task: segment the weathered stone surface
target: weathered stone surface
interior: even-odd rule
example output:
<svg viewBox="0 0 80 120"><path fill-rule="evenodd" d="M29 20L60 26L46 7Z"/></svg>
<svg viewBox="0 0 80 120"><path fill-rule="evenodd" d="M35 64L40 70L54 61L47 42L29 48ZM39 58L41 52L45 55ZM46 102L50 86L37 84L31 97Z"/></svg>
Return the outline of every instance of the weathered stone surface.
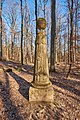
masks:
<svg viewBox="0 0 80 120"><path fill-rule="evenodd" d="M36 49L35 53L36 51L35 60L35 67L34 76L33 80L32 85L37 88L42 88L47 87L52 85L49 79L49 75L48 62L47 46L47 43L46 36L43 30L42 26L45 25L46 27L46 20L41 18L42 19L39 18L37 22L39 23L37 24L40 29L39 33L37 33L36 44Z"/></svg>
<svg viewBox="0 0 80 120"><path fill-rule="evenodd" d="M46 28L46 20L42 18L39 18L37 22L37 26L40 31L38 32L40 33L37 33L36 43L35 46L36 44L35 58L34 75L33 80L31 84L32 84L32 87L30 87L29 94L29 101L43 101L50 102L48 101L52 102L53 100L53 89L51 81L49 79L49 75L48 60L47 47L47 43L46 36L43 30Z"/></svg>
<svg viewBox="0 0 80 120"><path fill-rule="evenodd" d="M29 92L29 101L35 101L39 102L40 101L49 102L53 102L54 94L53 88L51 87L44 89L45 88L41 89L43 88L38 89L33 87L30 87Z"/></svg>
<svg viewBox="0 0 80 120"><path fill-rule="evenodd" d="M46 27L46 20L43 18L39 18L37 21L37 26L40 31L42 29L43 31Z"/></svg>

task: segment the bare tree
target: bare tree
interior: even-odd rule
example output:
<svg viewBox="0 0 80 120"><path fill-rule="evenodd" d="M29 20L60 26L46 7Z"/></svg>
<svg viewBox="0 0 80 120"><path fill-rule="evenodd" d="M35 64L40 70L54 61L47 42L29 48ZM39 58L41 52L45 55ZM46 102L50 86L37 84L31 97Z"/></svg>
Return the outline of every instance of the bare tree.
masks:
<svg viewBox="0 0 80 120"><path fill-rule="evenodd" d="M75 63L76 61L76 52L77 44L77 40L78 28L78 9L79 11L78 6L79 6L78 3L79 5L79 0L74 0L75 8L75 12L74 10L75 15L74 13L75 17L74 20L75 18L74 23L74 28L75 26L74 30L75 28L74 33L74 59L73 57Z"/></svg>
<svg viewBox="0 0 80 120"><path fill-rule="evenodd" d="M68 77L70 73L73 60L73 0L68 0L68 6L70 14L70 65L69 70L67 76Z"/></svg>
<svg viewBox="0 0 80 120"><path fill-rule="evenodd" d="M43 13L44 11L44 18L46 18L46 5L48 1L49 0L43 0L44 6Z"/></svg>
<svg viewBox="0 0 80 120"><path fill-rule="evenodd" d="M14 55L15 57L14 52L14 43L16 36L18 32L18 23L20 22L17 22L18 18L19 9L18 11L19 7L19 6L17 2L13 2L12 0L6 2L7 5L6 10L4 7L3 16L3 17L5 21L7 28L6 26L8 33L9 36L7 37L11 37L9 39L11 40L11 44L12 45L7 45L11 47L8 49L10 49L9 53L10 51L10 59L15 59ZM9 42L7 43L9 44Z"/></svg>
<svg viewBox="0 0 80 120"><path fill-rule="evenodd" d="M29 20L28 22L29 18L29 13L28 9L27 0L24 0L25 5L24 6L24 26L23 24L24 28L23 30L24 42L24 57L23 55L24 59L24 62L27 63L27 54L28 50L27 52L28 40L28 30L29 24L28 26Z"/></svg>
<svg viewBox="0 0 80 120"><path fill-rule="evenodd" d="M2 9L3 1L5 0L0 0L0 59L2 59Z"/></svg>
<svg viewBox="0 0 80 120"><path fill-rule="evenodd" d="M37 0L35 0L35 12L36 24L36 35L37 33L37 21L38 17L37 12Z"/></svg>
<svg viewBox="0 0 80 120"><path fill-rule="evenodd" d="M55 69L55 45L56 31L56 17L55 13L56 7L56 0L51 0L51 46L50 59L50 71L53 71L54 73Z"/></svg>
<svg viewBox="0 0 80 120"><path fill-rule="evenodd" d="M37 13L38 15L37 10L37 0L35 0L35 12L36 24L36 37L37 39L37 33L38 31L37 26L37 21L38 17ZM35 59L36 57L36 40L35 41ZM34 59L34 75L35 73L35 63L36 61Z"/></svg>
<svg viewBox="0 0 80 120"><path fill-rule="evenodd" d="M22 4L22 0L20 0L21 2L21 63L23 66L23 13Z"/></svg>
<svg viewBox="0 0 80 120"><path fill-rule="evenodd" d="M66 37L67 39L66 34L66 28L63 36L64 40L64 62L66 62Z"/></svg>
<svg viewBox="0 0 80 120"><path fill-rule="evenodd" d="M68 30L68 64L70 61L70 20L69 13L67 18Z"/></svg>

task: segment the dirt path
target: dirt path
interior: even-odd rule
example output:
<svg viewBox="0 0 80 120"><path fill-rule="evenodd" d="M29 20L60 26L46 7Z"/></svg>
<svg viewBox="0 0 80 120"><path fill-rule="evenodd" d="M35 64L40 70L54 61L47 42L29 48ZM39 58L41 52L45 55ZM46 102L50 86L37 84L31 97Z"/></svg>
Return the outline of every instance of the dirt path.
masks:
<svg viewBox="0 0 80 120"><path fill-rule="evenodd" d="M29 95L28 94L30 83L31 82L33 78L32 73L33 75L33 66L24 65L22 71L19 71L14 67L18 65L11 62L7 62L3 63L0 62L0 120L80 120L80 78L69 77L67 80L64 75L60 73L52 73L50 77L53 84L53 87L55 92L54 101L51 103L46 103L42 102L38 103L34 102L35 103L30 103L28 100ZM11 69L12 67L12 72L6 72L1 69L5 66L10 66Z"/></svg>

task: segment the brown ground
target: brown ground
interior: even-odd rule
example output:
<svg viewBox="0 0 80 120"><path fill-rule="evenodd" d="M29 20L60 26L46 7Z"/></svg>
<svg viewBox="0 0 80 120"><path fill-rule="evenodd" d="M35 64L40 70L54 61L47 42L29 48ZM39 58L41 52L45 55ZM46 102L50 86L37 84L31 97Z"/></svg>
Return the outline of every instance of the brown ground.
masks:
<svg viewBox="0 0 80 120"><path fill-rule="evenodd" d="M33 102L31 104L28 100L28 92L30 85L31 80L32 82L33 76L33 66L31 65L23 65L22 69L21 71L20 65L12 62L0 62L0 120L80 120L80 69L75 67L72 70L71 74L67 79L66 76L66 71L68 67L67 66L57 65L57 72L55 73L51 73L50 76L51 80L53 84L54 92L55 92L54 101L51 103L47 103L41 102L37 103ZM10 67L12 70L12 72L6 72L7 67Z"/></svg>

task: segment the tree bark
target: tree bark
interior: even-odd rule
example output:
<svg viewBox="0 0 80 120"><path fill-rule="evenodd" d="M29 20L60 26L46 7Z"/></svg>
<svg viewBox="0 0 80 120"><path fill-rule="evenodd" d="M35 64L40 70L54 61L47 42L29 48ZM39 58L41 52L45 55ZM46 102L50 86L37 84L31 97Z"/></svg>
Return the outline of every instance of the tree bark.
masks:
<svg viewBox="0 0 80 120"><path fill-rule="evenodd" d="M71 0L71 4L70 15L70 30L71 28L70 35L70 64L72 64L73 60L73 0Z"/></svg>
<svg viewBox="0 0 80 120"><path fill-rule="evenodd" d="M51 0L51 45L50 58L50 70L51 72L55 72L55 58L56 52L55 54L56 50L55 45L56 31L56 17L55 13L56 7L56 0Z"/></svg>
<svg viewBox="0 0 80 120"><path fill-rule="evenodd" d="M2 59L2 0L1 0L0 7L0 59Z"/></svg>
<svg viewBox="0 0 80 120"><path fill-rule="evenodd" d="M77 45L76 46L77 36L77 30L78 32L77 27L77 23L78 19L77 18L78 10L77 5L78 7L78 0L76 0L75 7L76 7L75 10L75 36L74 47L75 45L74 50L74 62L76 62L76 47Z"/></svg>
<svg viewBox="0 0 80 120"><path fill-rule="evenodd" d="M67 78L69 76L71 69L71 68L73 61L73 0L71 0L71 7L69 8L70 12L70 63L69 70L67 74Z"/></svg>
<svg viewBox="0 0 80 120"><path fill-rule="evenodd" d="M21 63L23 66L23 13L22 4L22 0L21 1Z"/></svg>
<svg viewBox="0 0 80 120"><path fill-rule="evenodd" d="M36 24L36 37L37 39L37 31L38 33L37 24L37 18L38 20L37 13L37 0L35 0L35 12ZM36 60L36 40L35 41L35 58ZM34 61L34 75L35 73L35 67L36 61L35 59ZM34 79L34 78L33 77L33 79Z"/></svg>
<svg viewBox="0 0 80 120"><path fill-rule="evenodd" d="M70 24L69 26L70 23L70 19L68 14L68 63L70 63Z"/></svg>

